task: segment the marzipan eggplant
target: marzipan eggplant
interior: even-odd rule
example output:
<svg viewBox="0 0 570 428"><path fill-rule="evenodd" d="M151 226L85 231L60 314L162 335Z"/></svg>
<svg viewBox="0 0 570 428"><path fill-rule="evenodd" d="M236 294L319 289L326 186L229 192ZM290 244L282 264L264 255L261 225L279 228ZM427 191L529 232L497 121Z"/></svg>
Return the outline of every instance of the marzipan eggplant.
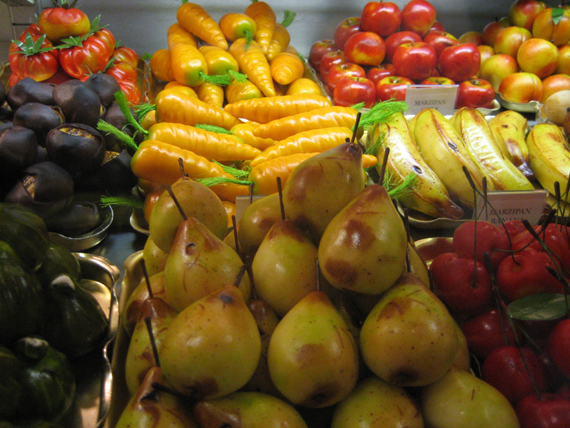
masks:
<svg viewBox="0 0 570 428"><path fill-rule="evenodd" d="M106 192L112 195L131 192L133 187L137 185L138 179L133 173L130 165L132 157L125 148L119 152L111 151L106 151L104 160L99 168L91 174L83 176L76 184L76 189L90 191L97 190Z"/></svg>
<svg viewBox="0 0 570 428"><path fill-rule="evenodd" d="M132 125L128 123L126 118L118 103L114 102L108 108L104 116L104 121L127 134L134 139L137 144L140 144L144 139L144 135L141 133L136 131ZM122 144L118 138L113 134L104 132L106 145L108 150L120 151ZM134 119L138 121L138 116L132 107L129 107Z"/></svg>
<svg viewBox="0 0 570 428"><path fill-rule="evenodd" d="M64 123L65 121L63 113L59 107L55 106L49 106L44 104L32 102L19 107L14 114L13 121L14 125L24 127L34 131L37 138L37 143L41 146L45 146L47 134L48 134L50 130Z"/></svg>
<svg viewBox="0 0 570 428"><path fill-rule="evenodd" d="M84 84L95 92L99 97L102 105L107 109L115 100L115 93L121 90L121 88L115 77L105 73L96 73L89 76L84 82Z"/></svg>
<svg viewBox="0 0 570 428"><path fill-rule="evenodd" d="M2 379L2 388L0 388L0 420L11 420L16 414L16 408L17 404L20 399L22 391L21 379L23 378L24 370L24 363L16 356L12 350L4 346L0 346L0 379Z"/></svg>
<svg viewBox="0 0 570 428"><path fill-rule="evenodd" d="M64 246L51 240L47 254L41 266L36 272L37 278L44 287L49 285L56 277L62 274L66 274L77 281L81 278L81 268L79 262L72 252Z"/></svg>
<svg viewBox="0 0 570 428"><path fill-rule="evenodd" d="M0 344L9 345L21 337L39 332L43 320L45 301L41 285L34 273L30 273L23 267L21 259L7 242L0 240Z"/></svg>
<svg viewBox="0 0 570 428"><path fill-rule="evenodd" d="M0 202L0 240L8 243L22 261L24 267L27 271L32 272L36 271L42 264L47 254L50 244L50 240L46 224L44 220L30 209L22 205Z"/></svg>
<svg viewBox="0 0 570 428"><path fill-rule="evenodd" d="M34 131L28 128L20 126L13 126L0 132L0 177L4 180L10 180L20 175L23 169L36 163L38 151L37 137Z"/></svg>
<svg viewBox="0 0 570 428"><path fill-rule="evenodd" d="M18 81L7 93L6 101L13 112L23 105L30 102L36 102L48 105L56 105L56 104L53 94L56 85L51 83L39 82L30 77L26 77Z"/></svg>
<svg viewBox="0 0 570 428"><path fill-rule="evenodd" d="M61 210L53 216L49 217L45 219L48 230L70 237L76 237L86 233L95 229L101 224L103 220L100 211L95 203L81 201L70 205Z"/></svg>
<svg viewBox="0 0 570 428"><path fill-rule="evenodd" d="M45 288L47 312L41 335L53 346L65 354L68 358L72 358L84 355L100 345L108 330L108 320L103 310L94 296L82 288L80 284L68 275L63 274L57 277Z"/></svg>
<svg viewBox="0 0 570 428"><path fill-rule="evenodd" d="M69 80L58 85L54 88L53 95L55 102L62 110L67 123L84 124L96 128L98 122L104 113L104 108L97 93L91 89L79 80Z"/></svg>

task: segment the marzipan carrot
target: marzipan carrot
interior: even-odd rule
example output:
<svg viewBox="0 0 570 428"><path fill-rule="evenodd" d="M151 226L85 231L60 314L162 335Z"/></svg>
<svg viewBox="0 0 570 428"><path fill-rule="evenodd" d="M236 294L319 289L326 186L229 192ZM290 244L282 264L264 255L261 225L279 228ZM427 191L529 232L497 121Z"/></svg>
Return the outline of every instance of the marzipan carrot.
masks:
<svg viewBox="0 0 570 428"><path fill-rule="evenodd" d="M199 99L214 107L219 108L223 108L225 94L223 88L217 84L205 81L200 85L195 88L197 95Z"/></svg>
<svg viewBox="0 0 570 428"><path fill-rule="evenodd" d="M228 50L236 59L239 65L241 72L245 74L262 92L266 97L275 96L275 89L268 60L267 60L258 43L254 41L248 41L244 38L240 38L233 42Z"/></svg>
<svg viewBox="0 0 570 428"><path fill-rule="evenodd" d="M236 125L229 130L234 135L240 138L244 143L257 148L263 150L275 144L275 140L267 138L256 137L253 133L252 130L255 125L250 122L246 122Z"/></svg>
<svg viewBox="0 0 570 428"><path fill-rule="evenodd" d="M156 124L156 114L155 110L152 110L147 113L144 116L141 121L141 125L144 130L148 131L152 125Z"/></svg>
<svg viewBox="0 0 570 428"><path fill-rule="evenodd" d="M292 135L306 130L337 126L352 128L355 124L358 111L352 107L332 106L292 115L275 120L255 127L252 131L255 135L265 138L271 138L275 140L282 140Z"/></svg>
<svg viewBox="0 0 570 428"><path fill-rule="evenodd" d="M305 65L298 55L284 51L278 54L270 60L271 75L276 82L282 85L287 85L304 76L305 70Z"/></svg>
<svg viewBox="0 0 570 428"><path fill-rule="evenodd" d="M198 43L194 35L183 27L177 22L171 24L167 30L167 40L170 36L177 35L176 41L180 43L188 43L192 45L197 48L198 47Z"/></svg>
<svg viewBox="0 0 570 428"><path fill-rule="evenodd" d="M193 96L198 97L198 96L195 89L188 86L180 83L175 80L167 83L164 87L164 89L170 89L177 88L176 90L189 95Z"/></svg>
<svg viewBox="0 0 570 428"><path fill-rule="evenodd" d="M178 8L176 17L180 25L202 40L211 45L227 50L228 46L227 41L219 25L203 7L198 4L189 2L185 2Z"/></svg>
<svg viewBox="0 0 570 428"><path fill-rule="evenodd" d="M255 21L248 15L241 13L226 13L219 19L219 25L227 40L232 41L232 42L240 38L245 38L249 40L252 40L257 28Z"/></svg>
<svg viewBox="0 0 570 428"><path fill-rule="evenodd" d="M284 50L289 45L290 41L290 34L287 28L293 21L296 15L294 12L289 11L285 11L285 15L284 20L280 23L276 23L272 39L268 48L266 55L269 60L270 60L276 55Z"/></svg>
<svg viewBox="0 0 570 428"><path fill-rule="evenodd" d="M213 132L187 125L176 123L166 123L162 122L152 126L149 130L148 139L161 141L193 152L206 158L211 161L215 160L220 162L248 160L253 158L261 153L259 149L243 143L241 139L234 135Z"/></svg>
<svg viewBox="0 0 570 428"><path fill-rule="evenodd" d="M271 159L295 153L320 152L330 149L346 142L347 139L351 139L352 135L351 129L344 127L332 127L330 128L322 128L305 131L295 134L283 140L279 141L274 145L267 148L253 159L250 164L253 167Z"/></svg>
<svg viewBox="0 0 570 428"><path fill-rule="evenodd" d="M213 125L229 130L235 125L242 122L242 121L221 109L214 107L195 97L176 90L177 88L161 90L156 97L156 116L158 122L168 122L181 123L193 126L199 124Z"/></svg>
<svg viewBox="0 0 570 428"><path fill-rule="evenodd" d="M215 46L207 45L199 46L199 51L204 55L208 68L208 75L219 75L226 76L230 70L236 73L239 72L239 65L235 58L227 51Z"/></svg>
<svg viewBox="0 0 570 428"><path fill-rule="evenodd" d="M224 110L234 116L253 121L262 124L293 115L331 106L331 102L325 95L306 95L285 95L278 97L270 97L254 98L233 103L229 103L224 106Z"/></svg>
<svg viewBox="0 0 570 428"><path fill-rule="evenodd" d="M144 140L131 159L131 168L134 174L140 179L162 184L172 184L181 177L180 159L186 174L192 179L223 177L231 178L230 174L226 173L220 165L194 153L156 140ZM236 196L244 196L249 194L249 189L245 186L228 182L211 186L212 190L223 200L235 202Z"/></svg>
<svg viewBox="0 0 570 428"><path fill-rule="evenodd" d="M251 4L245 9L244 13L252 18L255 22L257 26L257 30L254 36L255 41L259 44L261 49L264 54L267 52L272 39L276 24L276 16L271 6L267 3L263 1L253 0Z"/></svg>
<svg viewBox="0 0 570 428"><path fill-rule="evenodd" d="M263 97L263 95L259 88L255 85L248 79L243 79L241 80L233 80L230 84L225 87L225 94L227 103L234 103L243 100L255 98L259 98Z"/></svg>
<svg viewBox="0 0 570 428"><path fill-rule="evenodd" d="M168 38L168 48L171 54L171 65L174 78L180 83L190 86L196 86L202 83L204 75L208 74L207 64L203 55L198 49L189 39L186 34L173 24L169 29Z"/></svg>
<svg viewBox="0 0 570 428"><path fill-rule="evenodd" d="M322 94L323 92L319 85L313 79L302 77L292 82L288 87L286 91L286 95L305 94Z"/></svg>
<svg viewBox="0 0 570 428"><path fill-rule="evenodd" d="M152 75L161 80L169 82L174 80L171 64L171 55L169 49L160 49L154 52L150 60L149 65Z"/></svg>

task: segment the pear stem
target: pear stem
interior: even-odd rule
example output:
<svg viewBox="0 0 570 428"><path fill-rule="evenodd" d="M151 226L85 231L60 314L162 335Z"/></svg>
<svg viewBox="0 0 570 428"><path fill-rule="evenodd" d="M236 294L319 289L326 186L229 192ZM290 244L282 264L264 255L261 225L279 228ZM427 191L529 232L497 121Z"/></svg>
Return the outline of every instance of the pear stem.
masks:
<svg viewBox="0 0 570 428"><path fill-rule="evenodd" d="M187 219L187 217L183 210L183 209L179 202L174 194L170 185L166 185L166 189L169 193L177 207L184 221L188 220Z"/></svg>
<svg viewBox="0 0 570 428"><path fill-rule="evenodd" d="M150 340L151 347L153 352L153 357L155 361L156 366L160 368L160 362L155 338L153 332L150 317L146 316L144 319L146 325Z"/></svg>
<svg viewBox="0 0 570 428"><path fill-rule="evenodd" d="M282 188L281 177L278 176L276 179L277 180L278 192L280 202L281 218L283 220L285 220L285 213L283 201L283 195Z"/></svg>
<svg viewBox="0 0 570 428"><path fill-rule="evenodd" d="M353 130L352 136L350 142L354 144L356 139L356 135L359 125L362 113L359 111L357 114L355 121L355 124Z"/></svg>
<svg viewBox="0 0 570 428"><path fill-rule="evenodd" d="M384 155L378 183L383 186L385 174L386 172L386 167L390 151L390 147L386 147L384 151Z"/></svg>
<svg viewBox="0 0 570 428"><path fill-rule="evenodd" d="M150 298L153 298L153 292L151 286L150 281L146 267L146 264L144 258L141 258L140 263L140 264L147 288L148 292Z"/></svg>
<svg viewBox="0 0 570 428"><path fill-rule="evenodd" d="M316 276L317 274L316 282L316 290L319 291L321 290L320 271L320 263L318 258L315 258L316 270Z"/></svg>
<svg viewBox="0 0 570 428"><path fill-rule="evenodd" d="M410 273L411 271L410 249L410 241L411 235L410 237L409 216L409 212L407 207L405 207L404 210L404 219L403 217L406 234L406 238L407 236L406 243L407 241L406 250L406 260L405 258L407 272Z"/></svg>
<svg viewBox="0 0 570 428"><path fill-rule="evenodd" d="M237 227L236 216L234 215L232 215L232 223L234 234L234 240L236 252L237 253L239 254L239 250L240 248L238 236L237 231Z"/></svg>
<svg viewBox="0 0 570 428"><path fill-rule="evenodd" d="M247 265L244 263L240 268L240 269L236 277L234 284L234 286L239 287L239 285L243 277L247 270Z"/></svg>

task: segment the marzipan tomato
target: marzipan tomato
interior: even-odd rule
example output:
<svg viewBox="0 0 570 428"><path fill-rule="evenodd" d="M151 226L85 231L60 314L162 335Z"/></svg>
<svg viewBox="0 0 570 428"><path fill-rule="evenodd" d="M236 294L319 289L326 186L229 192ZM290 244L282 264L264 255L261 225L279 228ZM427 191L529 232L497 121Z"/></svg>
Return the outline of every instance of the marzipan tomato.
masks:
<svg viewBox="0 0 570 428"><path fill-rule="evenodd" d="M121 89L125 94L130 105L137 105L140 103L142 95L140 89L135 82L124 80L118 80L119 85Z"/></svg>
<svg viewBox="0 0 570 428"><path fill-rule="evenodd" d="M138 55L133 49L126 46L119 46L114 49L111 58L114 58L115 62L121 61L122 62L126 62L132 65L136 68L138 67Z"/></svg>
<svg viewBox="0 0 570 428"><path fill-rule="evenodd" d="M136 83L138 78L138 72L136 68L131 64L127 62L119 61L113 61L111 60L108 67L106 68L105 73L114 76L118 81L123 80L130 81Z"/></svg>
<svg viewBox="0 0 570 428"><path fill-rule="evenodd" d="M14 40L9 47L9 61L12 72L20 78L29 77L37 81L43 81L53 76L59 68L59 54L58 50L54 48L52 44L47 38L45 34L40 36L26 33L24 37L24 41L18 40Z"/></svg>
<svg viewBox="0 0 570 428"><path fill-rule="evenodd" d="M48 39L54 43L58 42L64 38L75 37L80 37L88 33L91 27L89 19L85 13L79 9L74 7L76 0L70 5L67 0L62 0L58 3L61 7L48 8L43 10L38 19L38 25L41 31L46 34Z"/></svg>

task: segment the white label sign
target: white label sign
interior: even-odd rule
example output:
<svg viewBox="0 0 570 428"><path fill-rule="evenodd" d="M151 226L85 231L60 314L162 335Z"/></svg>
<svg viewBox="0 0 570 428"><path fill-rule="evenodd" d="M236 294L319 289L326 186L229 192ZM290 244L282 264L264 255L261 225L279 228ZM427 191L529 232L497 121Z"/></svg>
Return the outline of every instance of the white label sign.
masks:
<svg viewBox="0 0 570 428"><path fill-rule="evenodd" d="M542 215L545 213L546 199L548 195L548 191L541 189L533 191L492 191L487 193L487 198L494 211L489 205L485 206L482 196L478 196L477 203L478 210L480 214L477 218L481 220L486 220L496 225L500 225L499 216L505 222L511 220L522 220L526 219L531 225L537 224Z"/></svg>
<svg viewBox="0 0 570 428"><path fill-rule="evenodd" d="M410 85L406 91L406 96L405 100L409 107L407 114L416 114L424 108L432 108L437 110L443 115L452 115L454 111L455 102L458 85Z"/></svg>

